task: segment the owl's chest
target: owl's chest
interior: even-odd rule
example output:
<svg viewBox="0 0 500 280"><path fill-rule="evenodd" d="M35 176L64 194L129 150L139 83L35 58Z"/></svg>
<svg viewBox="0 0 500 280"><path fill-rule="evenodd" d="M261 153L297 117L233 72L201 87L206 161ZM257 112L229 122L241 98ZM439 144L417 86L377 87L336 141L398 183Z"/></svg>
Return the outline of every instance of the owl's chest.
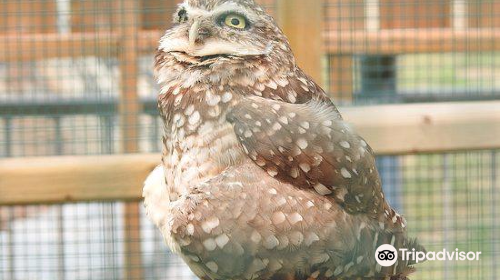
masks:
<svg viewBox="0 0 500 280"><path fill-rule="evenodd" d="M182 127L174 129L170 135L166 137L166 146L163 161L165 168L165 175L167 184L168 194L171 201L175 201L181 196L188 194L198 184L211 179L215 177L221 173L228 167L238 163L245 157L234 132L232 125L225 121L215 120L202 123L194 130L188 131Z"/></svg>

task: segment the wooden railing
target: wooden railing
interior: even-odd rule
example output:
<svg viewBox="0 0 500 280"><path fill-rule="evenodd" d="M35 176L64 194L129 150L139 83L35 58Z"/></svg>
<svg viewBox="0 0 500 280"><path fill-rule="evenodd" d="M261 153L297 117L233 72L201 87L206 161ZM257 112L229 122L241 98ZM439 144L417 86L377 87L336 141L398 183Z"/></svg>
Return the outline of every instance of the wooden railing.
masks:
<svg viewBox="0 0 500 280"><path fill-rule="evenodd" d="M378 155L394 155L486 149L500 149L500 101L489 102L422 104L340 108L344 116L371 145ZM134 154L128 155L34 158L16 158L0 160L0 205L42 204L93 201L139 201L144 180L152 169L160 163L160 154Z"/></svg>

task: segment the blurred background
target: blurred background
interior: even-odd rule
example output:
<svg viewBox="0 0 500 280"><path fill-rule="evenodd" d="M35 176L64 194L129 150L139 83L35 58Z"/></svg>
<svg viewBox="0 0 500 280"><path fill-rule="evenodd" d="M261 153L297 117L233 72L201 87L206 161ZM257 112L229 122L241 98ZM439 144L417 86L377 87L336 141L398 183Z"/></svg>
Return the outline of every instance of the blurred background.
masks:
<svg viewBox="0 0 500 280"><path fill-rule="evenodd" d="M0 10L0 280L57 279L195 279L179 259L168 252L159 233L144 215L140 199L142 180L159 159L162 125L156 109L157 88L152 73L153 58L158 40L169 25L178 0L1 0ZM430 262L420 265L413 279L500 279L500 181L499 177L500 51L500 0L260 0L268 11L275 16L289 37L300 63L323 87L375 148L385 190L390 201L408 220L410 235L417 237L428 250L482 251L481 260L476 262Z"/></svg>

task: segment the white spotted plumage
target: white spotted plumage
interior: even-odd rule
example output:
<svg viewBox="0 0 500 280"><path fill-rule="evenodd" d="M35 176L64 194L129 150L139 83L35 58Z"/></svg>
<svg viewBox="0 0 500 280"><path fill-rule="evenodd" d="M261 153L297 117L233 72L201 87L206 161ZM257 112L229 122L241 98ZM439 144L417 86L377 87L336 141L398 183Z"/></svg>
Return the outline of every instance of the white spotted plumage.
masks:
<svg viewBox="0 0 500 280"><path fill-rule="evenodd" d="M390 270L377 269L372 256L376 245L385 241L401 246L419 248L417 244L406 237L404 220L385 201L371 149L344 121L323 90L298 68L286 38L270 16L252 0L185 0L174 17L178 24L168 31L162 39L156 56L155 73L160 86L159 107L164 123L163 154L162 165L154 171L145 183L144 194L147 213L161 231L171 249L178 253L200 279L226 280L231 279L293 280L350 278L357 277L404 279L411 270L408 263L401 262ZM241 29L225 25L224 17L234 14L244 18L245 28Z"/></svg>

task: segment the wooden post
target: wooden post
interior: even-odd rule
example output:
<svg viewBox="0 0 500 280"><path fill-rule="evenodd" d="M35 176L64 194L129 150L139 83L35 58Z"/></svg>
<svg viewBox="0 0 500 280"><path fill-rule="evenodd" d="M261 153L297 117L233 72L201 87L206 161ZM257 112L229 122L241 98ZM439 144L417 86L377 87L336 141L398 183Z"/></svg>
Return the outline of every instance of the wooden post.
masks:
<svg viewBox="0 0 500 280"><path fill-rule="evenodd" d="M140 13L138 1L134 0L121 0L117 2L117 28L119 35L119 45L122 48L119 50L120 80L120 85L121 89L119 109L121 129L122 148L124 153L133 153L139 150L138 138L140 106L137 89L138 83L138 42L137 37L140 30ZM125 248L124 252L125 256L125 279L129 280L134 279L143 279L142 254L141 250L140 213L139 203L135 202L126 202L124 214L125 236L124 235Z"/></svg>
<svg viewBox="0 0 500 280"><path fill-rule="evenodd" d="M143 266L142 259L141 238L140 215L140 206L143 203L137 202L126 202L124 215L125 221L125 252L124 250L125 258L125 280L133 280L144 279Z"/></svg>
<svg viewBox="0 0 500 280"><path fill-rule="evenodd" d="M138 136L140 105L137 89L138 81L138 37L140 23L139 22L139 7L136 0L122 0L118 2L119 6L117 13L118 22L117 27L119 35L119 46L122 46L119 50L120 86L121 91L119 108L121 124L121 135L123 143L122 151L126 153L133 153L138 151Z"/></svg>
<svg viewBox="0 0 500 280"><path fill-rule="evenodd" d="M281 27L285 33L287 35L297 60L298 65L319 84L323 85L322 65L323 51L323 35L322 37L324 19L323 10L323 0L277 0L277 8L276 12L277 18Z"/></svg>
<svg viewBox="0 0 500 280"><path fill-rule="evenodd" d="M366 23L366 19L369 14L365 13L365 8L369 1L359 0L343 1L345 0L329 0L326 10L326 25L327 35L325 38L328 63L328 83L327 88L328 92L335 103L344 104L352 103L354 86L353 75L354 67L353 56L351 52L347 53L337 50L331 51L332 46L345 46L349 49L353 47L351 43L344 40L337 39L346 34L351 34L357 30L364 30Z"/></svg>
<svg viewBox="0 0 500 280"><path fill-rule="evenodd" d="M328 91L330 95L334 102L341 104L351 103L353 99L353 89L354 91L353 82L353 59L352 55L340 55L332 54L328 56L328 68L329 78Z"/></svg>

